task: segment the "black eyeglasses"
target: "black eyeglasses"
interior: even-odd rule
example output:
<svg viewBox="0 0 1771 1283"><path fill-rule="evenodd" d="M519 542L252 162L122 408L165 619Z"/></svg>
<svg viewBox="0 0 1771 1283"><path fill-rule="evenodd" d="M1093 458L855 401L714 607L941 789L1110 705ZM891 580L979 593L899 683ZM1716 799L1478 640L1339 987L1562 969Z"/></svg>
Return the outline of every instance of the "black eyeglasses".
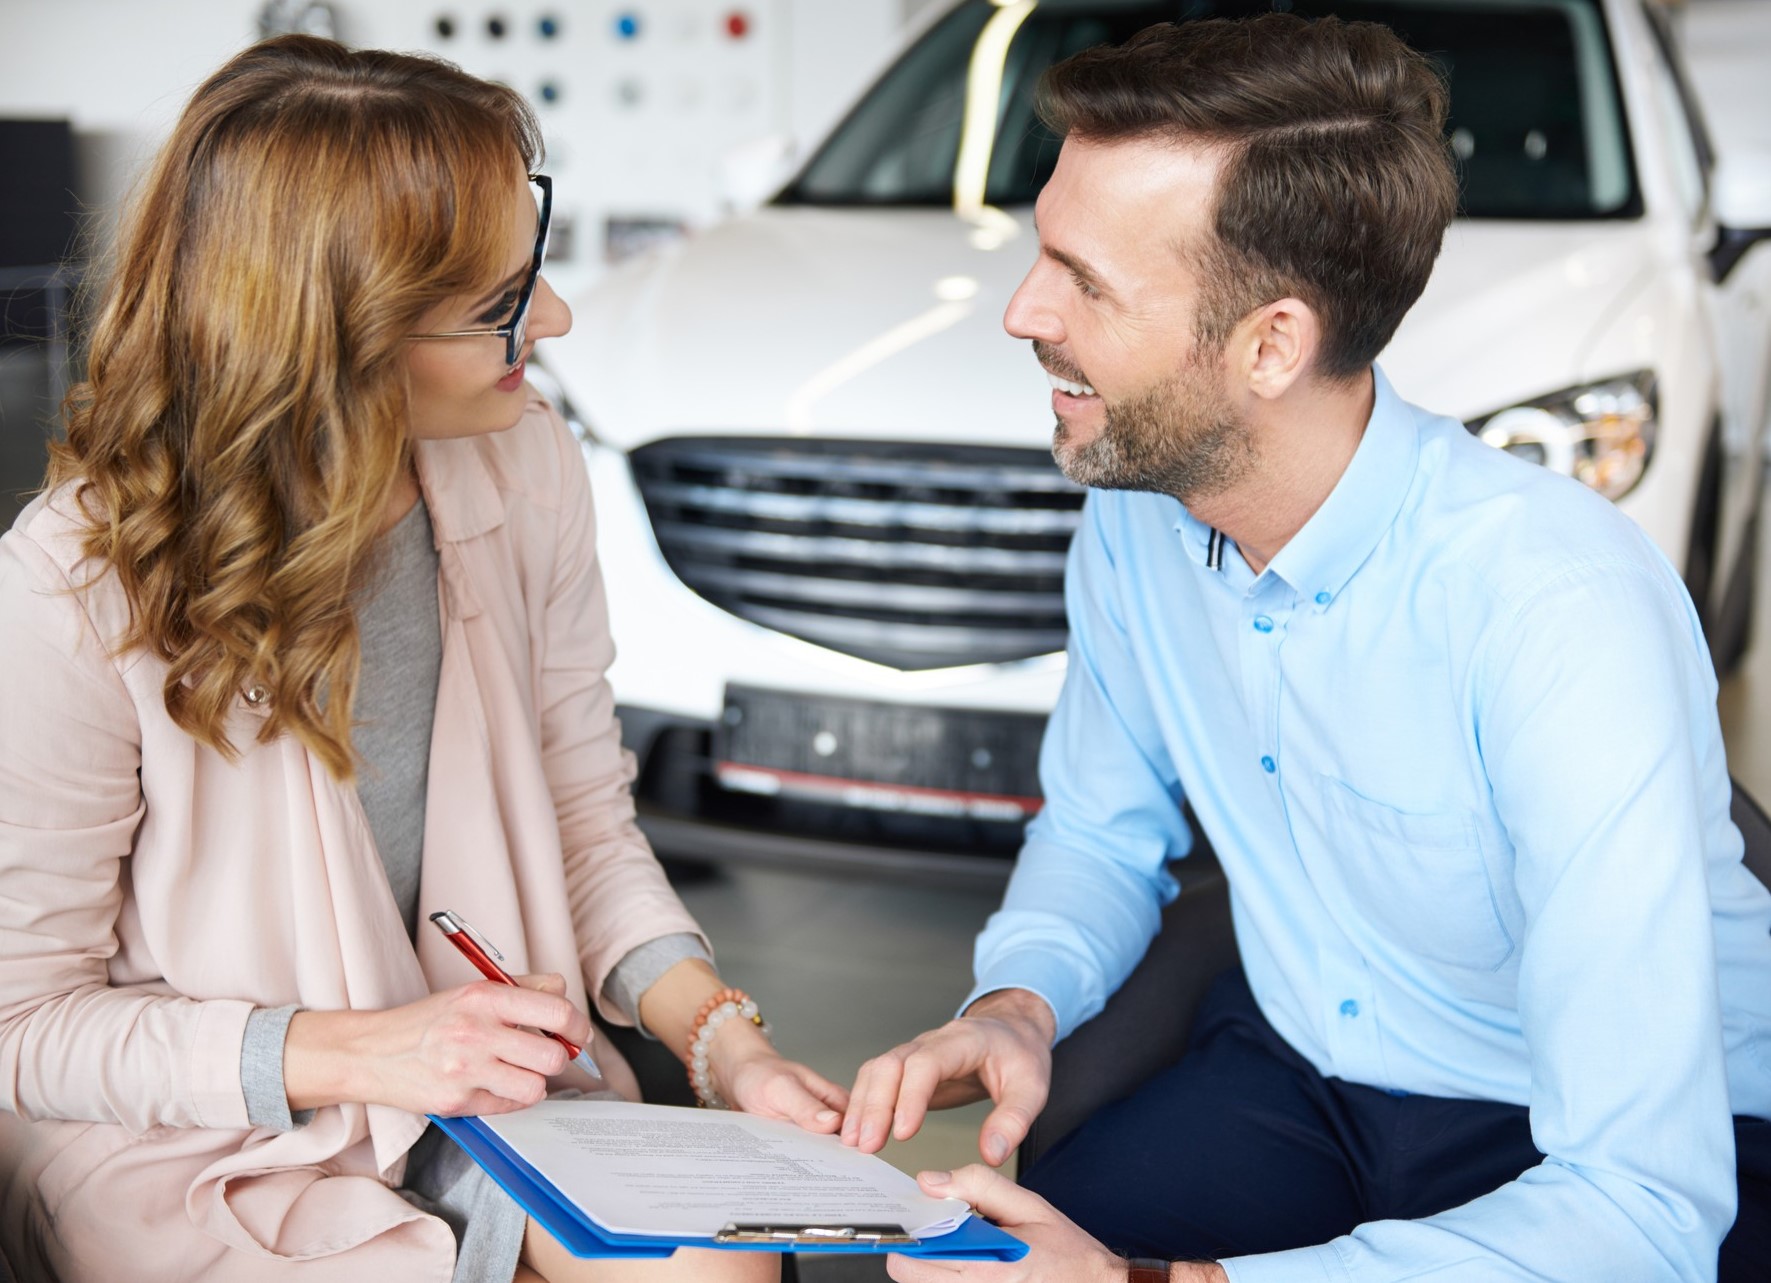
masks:
<svg viewBox="0 0 1771 1283"><path fill-rule="evenodd" d="M532 260L518 295L513 313L505 324L495 327L409 335L410 339L421 340L479 336L499 336L506 340L506 366L514 368L519 361L524 343L529 311L546 251L550 225L552 190L551 178L543 174L530 174L527 179L538 191L538 230Z"/></svg>

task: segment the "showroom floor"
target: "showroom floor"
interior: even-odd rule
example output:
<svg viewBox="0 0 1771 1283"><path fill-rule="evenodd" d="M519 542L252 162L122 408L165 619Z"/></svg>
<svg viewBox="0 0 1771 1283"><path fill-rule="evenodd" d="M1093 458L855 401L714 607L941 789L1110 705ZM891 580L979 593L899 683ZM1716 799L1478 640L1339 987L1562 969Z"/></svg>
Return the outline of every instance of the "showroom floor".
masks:
<svg viewBox="0 0 1771 1283"><path fill-rule="evenodd" d="M863 1059L946 1019L969 986L971 940L994 906L998 893L745 868L704 870L681 880L682 895L715 942L725 977L759 996L783 1050L846 1084ZM37 484L42 468L42 418L47 396L41 358L30 348L0 347L0 523L10 525L22 492ZM1771 800L1771 718L1763 714L1771 696L1771 584L1760 585L1758 639L1743 665L1722 687L1721 712L1734 773L1759 797ZM908 1170L974 1161L982 1107L975 1106L936 1117L914 1141L887 1149L887 1157ZM808 1283L884 1277L882 1269L826 1260L801 1271ZM1771 573L1771 548L1761 567Z"/></svg>

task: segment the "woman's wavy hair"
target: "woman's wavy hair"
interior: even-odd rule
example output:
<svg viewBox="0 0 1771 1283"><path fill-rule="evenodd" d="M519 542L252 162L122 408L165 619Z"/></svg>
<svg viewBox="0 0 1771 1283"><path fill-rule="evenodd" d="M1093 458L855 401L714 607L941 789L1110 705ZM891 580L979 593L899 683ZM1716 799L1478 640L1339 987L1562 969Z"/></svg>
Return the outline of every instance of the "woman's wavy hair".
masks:
<svg viewBox="0 0 1771 1283"><path fill-rule="evenodd" d="M537 121L519 95L432 58L356 50L309 36L284 36L247 48L201 85L153 165L121 231L112 281L91 342L87 379L68 395L65 442L54 445L47 486L75 485L86 527L85 552L116 573L132 611L122 650L141 649L165 661L164 704L177 726L231 758L238 752L223 728L243 689L263 687L270 709L258 741L293 733L341 780L355 777L350 717L361 658L353 596L364 585L384 511L410 459L405 339L438 302L488 289L506 268L508 204L520 164L533 170L541 149Z"/></svg>

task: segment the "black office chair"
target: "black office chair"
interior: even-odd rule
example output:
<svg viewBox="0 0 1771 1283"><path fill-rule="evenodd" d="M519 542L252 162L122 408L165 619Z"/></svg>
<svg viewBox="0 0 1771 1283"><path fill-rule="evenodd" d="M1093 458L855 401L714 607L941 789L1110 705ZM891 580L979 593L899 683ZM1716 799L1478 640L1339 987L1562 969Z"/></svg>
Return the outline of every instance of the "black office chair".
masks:
<svg viewBox="0 0 1771 1283"><path fill-rule="evenodd" d="M1042 1154L1099 1109L1129 1095L1155 1073L1177 1061L1185 1049L1195 1012L1212 980L1239 961L1230 921L1227 881L1202 837L1194 852L1178 866L1183 892L1164 912L1161 931L1139 965L1099 1014L1054 1047L1049 1101L1018 1151L1018 1168L1024 1172ZM1745 864L1760 880L1771 887L1771 818L1736 781L1733 791L1731 813L1745 840Z"/></svg>

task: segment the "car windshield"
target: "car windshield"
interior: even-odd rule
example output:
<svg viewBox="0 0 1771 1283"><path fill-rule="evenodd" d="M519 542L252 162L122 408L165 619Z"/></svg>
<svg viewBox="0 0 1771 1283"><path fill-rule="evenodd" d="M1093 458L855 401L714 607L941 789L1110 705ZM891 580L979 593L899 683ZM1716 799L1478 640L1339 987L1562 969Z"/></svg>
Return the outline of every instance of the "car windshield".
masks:
<svg viewBox="0 0 1771 1283"><path fill-rule="evenodd" d="M1640 210L1609 38L1596 0L1103 0L965 0L924 33L848 116L778 199L779 203L926 207L1031 204L1054 167L1059 143L1037 119L1033 99L1038 78L1048 66L1089 46L1119 42L1155 22L1220 16L1234 17L1281 8L1298 14L1384 22L1440 64L1451 87L1449 138L1459 166L1465 217L1499 219L1582 219L1635 216Z"/></svg>

